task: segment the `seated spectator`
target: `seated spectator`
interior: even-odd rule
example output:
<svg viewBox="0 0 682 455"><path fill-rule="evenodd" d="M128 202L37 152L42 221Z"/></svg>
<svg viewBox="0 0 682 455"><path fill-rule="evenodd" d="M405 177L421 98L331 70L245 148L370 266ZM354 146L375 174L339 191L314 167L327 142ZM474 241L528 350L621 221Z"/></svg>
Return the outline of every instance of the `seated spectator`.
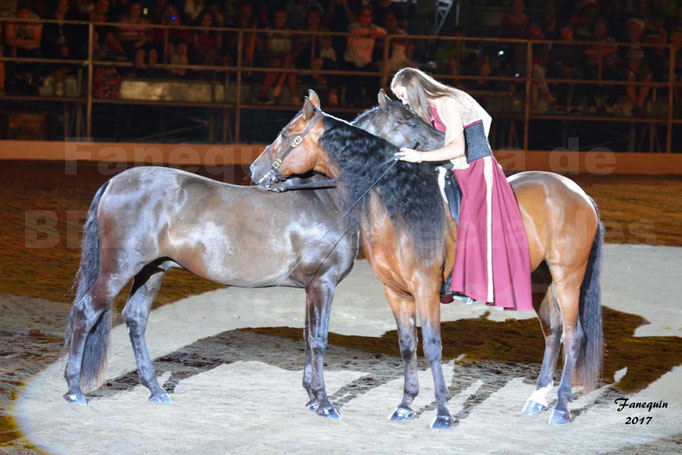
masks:
<svg viewBox="0 0 682 455"><path fill-rule="evenodd" d="M542 23L541 25L547 40L556 40L560 39L561 32L559 23L557 17L557 11L556 2L552 0L544 2L543 9Z"/></svg>
<svg viewBox="0 0 682 455"><path fill-rule="evenodd" d="M374 59L374 53L376 40L386 35L386 30L372 23L372 10L368 7L361 7L358 16L358 21L350 24L348 31L352 34L348 37L346 51L343 56L342 67L349 71L380 71ZM353 77L352 82L348 87L347 94L347 101L352 104L369 104L374 100L379 88L379 78L375 76ZM362 83L365 87L365 99L361 100ZM361 84L356 84L355 80L359 80Z"/></svg>
<svg viewBox="0 0 682 455"><path fill-rule="evenodd" d="M294 59L292 41L291 35L287 27L287 15L286 10L280 9L275 12L272 28L267 32L265 41L266 65L270 68L293 69L294 65ZM273 87L272 94L276 99L280 96L283 84L287 81L291 97L291 105L298 106L301 102L297 95L296 86L296 76L295 72L274 72L265 74L262 86L259 91L257 101L260 103L270 104L275 102L267 99L267 93L270 87Z"/></svg>
<svg viewBox="0 0 682 455"><path fill-rule="evenodd" d="M208 10L212 13L214 21L214 26L221 27L225 26L225 16L223 15L222 8L221 4L219 0L210 0Z"/></svg>
<svg viewBox="0 0 682 455"><path fill-rule="evenodd" d="M647 47L645 50L645 60L644 64L650 69L655 80L662 80L664 76L665 68L664 62L667 51L665 47L668 40L668 34L665 28L665 21L663 17L655 17L646 23L642 37L642 42L648 44L655 44L659 47Z"/></svg>
<svg viewBox="0 0 682 455"><path fill-rule="evenodd" d="M184 18L185 22L191 24L200 22L199 16L205 8L205 0L185 0L184 7Z"/></svg>
<svg viewBox="0 0 682 455"><path fill-rule="evenodd" d="M588 39L591 35L591 27L595 20L598 11L597 9L596 0L583 0L579 5L576 11L571 15L570 22L575 36L583 40Z"/></svg>
<svg viewBox="0 0 682 455"><path fill-rule="evenodd" d="M125 51L118 40L115 35L116 31L115 27L105 26L95 26L94 30L95 36L93 46L98 59L112 59L121 60L121 57L125 56ZM98 23L105 23L110 22L109 10L110 6L110 0L97 0L93 9L88 14L88 18L89 22ZM88 55L87 42L87 37L86 35L83 52L83 55Z"/></svg>
<svg viewBox="0 0 682 455"><path fill-rule="evenodd" d="M222 33L211 30L214 25L214 16L207 8L199 14L197 25L203 28L200 30L194 30L192 34L192 51L191 55L193 63L199 65L217 65L221 63L222 57Z"/></svg>
<svg viewBox="0 0 682 455"><path fill-rule="evenodd" d="M546 79L548 56L548 48L546 44L533 45L532 62L531 108L531 112L535 113L539 113L539 107L540 99L543 98L548 106L554 105L554 99L550 92ZM544 40L545 36L538 22L534 21L528 26L527 39L531 40Z"/></svg>
<svg viewBox="0 0 682 455"><path fill-rule="evenodd" d="M508 14L503 17L500 27L500 38L521 38L525 37L528 25L529 25L531 20L525 13L525 5L523 0L513 0L511 14Z"/></svg>
<svg viewBox="0 0 682 455"><path fill-rule="evenodd" d="M4 61L0 60L0 96L4 95L6 94L5 87L5 65ZM4 36L5 34L3 28L5 24L4 22L0 22L0 57L4 56L3 52L4 44Z"/></svg>
<svg viewBox="0 0 682 455"><path fill-rule="evenodd" d="M41 57L41 41L43 25L39 23L23 22L7 22L5 33L6 33L6 44L9 49L10 54L15 57L28 58L36 58ZM24 0L17 5L16 17L20 19L33 20L39 20L39 16L32 10L31 5L29 1Z"/></svg>
<svg viewBox="0 0 682 455"><path fill-rule="evenodd" d="M77 57L77 26L62 23L64 21L75 20L74 16L69 9L69 0L58 0L55 11L52 14L51 18L59 21L45 24L42 35L42 47L45 57L56 59L71 59ZM62 66L52 72L51 79L55 86L55 93L59 95L63 94L63 82L64 76L72 71L74 67Z"/></svg>
<svg viewBox="0 0 682 455"><path fill-rule="evenodd" d="M356 22L356 15L350 7L347 0L330 0L325 14L324 23L327 28L333 32L347 32L350 24ZM345 37L341 36L332 36L332 44L338 55L342 55L345 51L346 41Z"/></svg>
<svg viewBox="0 0 682 455"><path fill-rule="evenodd" d="M153 46L159 56L161 56L164 62L174 65L188 65L189 45L193 39L191 32L180 28L155 28L154 33ZM176 7L170 3L166 3L161 14L160 25L166 25L178 27L183 25L181 17ZM172 68L169 73L184 76L186 73L187 69L177 68Z"/></svg>
<svg viewBox="0 0 682 455"><path fill-rule="evenodd" d="M165 11L166 11L166 7L170 5L167 0L154 0L154 5L151 9L150 14L150 21L155 24L161 24L163 20L163 16Z"/></svg>
<svg viewBox="0 0 682 455"><path fill-rule="evenodd" d="M126 15L121 18L117 27L117 39L129 59L134 62L136 68L144 68L148 56L148 64L153 67L157 63L158 55L151 42L151 30L145 26L149 23L146 18L142 17L142 5L140 0L131 0L128 5L128 11Z"/></svg>
<svg viewBox="0 0 682 455"><path fill-rule="evenodd" d="M520 39L525 38L527 34L527 29L531 21L524 11L525 7L523 0L513 0L512 5L512 12L503 17L500 27L500 38ZM502 65L508 73L517 74L525 74L526 62L525 64L526 46L522 44L502 44L501 47L504 57L504 61Z"/></svg>
<svg viewBox="0 0 682 455"><path fill-rule="evenodd" d="M412 58L414 54L414 46L407 37L407 32L403 29L399 27L399 22L398 18L394 12L390 11L384 15L383 27L389 35L405 36L405 38L395 37L391 38L387 64L389 73L396 72L403 67L412 65ZM377 45L383 57L384 40L378 40Z"/></svg>
<svg viewBox="0 0 682 455"><path fill-rule="evenodd" d="M391 0L374 0L372 3L373 14L375 23L385 25L386 17L389 13L395 15L396 19L396 28L404 30L408 27L405 18L405 14L401 5L395 3Z"/></svg>
<svg viewBox="0 0 682 455"><path fill-rule="evenodd" d="M436 69L439 74L446 74L451 76L466 75L470 76L475 75L490 76L490 61L488 57L481 55L479 49L470 47L466 41L462 40L449 40L444 42L440 45L436 54ZM461 89L465 87L462 80L455 78L448 83ZM463 27L456 27L453 36L456 37L465 37ZM486 84L486 80L478 80L477 83L480 87Z"/></svg>
<svg viewBox="0 0 682 455"><path fill-rule="evenodd" d="M626 77L629 82L644 82L643 86L634 84L626 86L626 99L623 108L625 115L633 115L638 117L646 115L647 111L647 103L651 90L651 85L652 77L650 69L642 64L645 57L644 52L641 47L630 47L626 56L627 66Z"/></svg>
<svg viewBox="0 0 682 455"><path fill-rule="evenodd" d="M675 80L678 84L682 83L682 26L674 29L670 35L670 43L675 56L675 63L674 76ZM677 86L674 90L674 105L678 113L682 111L682 86ZM671 62L670 56L667 57L665 64L669 75L669 71Z"/></svg>
<svg viewBox="0 0 682 455"><path fill-rule="evenodd" d="M41 50L42 24L27 22L7 22L5 30L6 46L10 56L22 58L38 58L42 56ZM30 63L11 62L7 63L7 72L10 76L8 83L11 87L11 91L18 94L33 94L37 89L42 68L38 65ZM22 1L17 5L16 17L22 19L39 20L38 15L32 10L30 2Z"/></svg>
<svg viewBox="0 0 682 455"><path fill-rule="evenodd" d="M328 79L336 79L334 78L321 75L318 71L325 70L336 70L338 66L336 54L331 44L331 37L324 33L321 22L321 11L316 8L312 8L307 11L305 18L305 31L316 32L312 34L299 35L296 41L296 63L295 67L298 69L311 69L313 81L320 84L325 84Z"/></svg>
<svg viewBox="0 0 682 455"><path fill-rule="evenodd" d="M243 34L242 47L242 67L253 67L255 62L260 58L258 53L263 47L263 43L261 37L255 32L246 32ZM252 4L245 2L239 5L237 20L235 26L241 29L255 29L259 28L259 23L254 14ZM227 65L236 67L238 59L238 51L239 37L238 33L229 33L227 39L227 45L225 48ZM251 72L246 71L244 76L251 77Z"/></svg>
<svg viewBox="0 0 682 455"><path fill-rule="evenodd" d="M307 14L311 9L315 9L319 12L322 12L322 6L314 0L290 0L286 3L285 7L287 14L289 28L295 30L303 29L306 25L306 18Z"/></svg>
<svg viewBox="0 0 682 455"><path fill-rule="evenodd" d="M561 28L561 41L567 45L559 44L553 45L550 53L549 60L551 62L550 71L550 77L561 79L576 79L582 77L579 64L581 60L581 48L575 44L572 25L568 23ZM567 84L563 83L559 85L557 104L557 111L574 113L577 112L578 98L576 95L575 84Z"/></svg>
<svg viewBox="0 0 682 455"><path fill-rule="evenodd" d="M615 40L609 36L607 24L606 20L597 20L593 27L593 32L590 41L605 43L601 45L588 46L584 51L584 58L582 66L584 78L592 80L617 80L621 77L613 73L617 57L618 48L615 44ZM605 103L601 103L604 97L600 97L604 92L613 93L617 92L618 88L614 87L609 90L605 91L603 86L591 84L587 84L582 89L586 97L588 111L592 113L603 113L607 108L611 109L619 97L609 96Z"/></svg>
<svg viewBox="0 0 682 455"><path fill-rule="evenodd" d="M109 12L109 19L113 22L117 22L125 16L128 12L130 0L112 0L110 5Z"/></svg>

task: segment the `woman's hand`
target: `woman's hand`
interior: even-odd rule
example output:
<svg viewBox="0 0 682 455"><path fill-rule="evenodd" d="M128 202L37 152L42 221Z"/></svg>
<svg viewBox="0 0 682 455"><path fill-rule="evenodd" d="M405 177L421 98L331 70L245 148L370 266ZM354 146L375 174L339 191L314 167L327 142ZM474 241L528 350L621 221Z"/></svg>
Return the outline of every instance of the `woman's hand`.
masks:
<svg viewBox="0 0 682 455"><path fill-rule="evenodd" d="M400 151L395 154L397 158L403 161L411 162L415 163L419 163L423 161L423 152L408 148L401 148Z"/></svg>

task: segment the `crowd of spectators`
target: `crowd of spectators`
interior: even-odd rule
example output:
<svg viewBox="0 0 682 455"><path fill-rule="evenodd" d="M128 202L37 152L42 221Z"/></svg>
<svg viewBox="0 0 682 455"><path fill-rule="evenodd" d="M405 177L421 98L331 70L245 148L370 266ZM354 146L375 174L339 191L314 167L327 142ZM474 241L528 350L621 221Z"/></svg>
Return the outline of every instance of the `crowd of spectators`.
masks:
<svg viewBox="0 0 682 455"><path fill-rule="evenodd" d="M669 80L670 52L662 46L672 44L676 57L674 74L679 83L682 70L681 54L682 34L682 4L673 0L621 0L543 1L538 15L527 14L523 0L513 0L510 13L504 16L499 29L499 37L507 38L560 41L552 44L540 43L533 45L531 107L532 113L544 109L562 113L612 113L628 116L644 116L651 113L653 98L652 81L664 82ZM500 67L504 74L525 75L526 59L526 45L503 46ZM571 84L569 80L584 79L611 81L627 81L633 84ZM559 79L569 82L548 84L546 78ZM674 93L677 106L681 92L678 88ZM615 43L628 43L619 46Z"/></svg>
<svg viewBox="0 0 682 455"><path fill-rule="evenodd" d="M276 0L18 0L14 17L78 20L107 24L96 26L93 47L95 60L130 61L130 69L98 68L97 81L120 83L121 72L142 77L192 77L215 73L181 66L236 66L240 53L245 78L256 84L255 101L264 104L273 103L287 87L292 105L300 105L297 84L328 86L328 105L338 105L343 87L345 105L360 106L373 102L380 80L378 76L344 77L322 73L326 70L377 72L386 69L391 72L408 65L419 65L438 75L445 75L448 83L465 89L498 87L506 83L487 81L476 76L507 76L523 78L528 67L526 43L494 43L463 40L419 41L407 39L408 21L416 17L415 2L394 2L390 0ZM582 113L612 113L642 116L650 114L654 92L651 82L668 80L671 55L662 45L674 45L676 79L682 72L682 5L673 0L562 0L534 1L529 9L523 0L487 0L474 5L508 8L496 33L487 33L503 38L559 42L533 44L530 66L532 75L531 112ZM16 57L87 58L87 27L58 23L36 24L7 21L0 23L0 51ZM38 75L58 84L73 67L51 68L40 73L34 64L0 64L0 94L6 89L20 92L37 83ZM461 26L445 28L452 37L481 36L484 29L476 26L473 13L464 18ZM215 30L216 26L260 30L242 33ZM580 78L604 80L604 85L570 83ZM161 29L148 24L195 26L191 28ZM250 67L273 68L272 72L248 71ZM391 34L390 48L385 50L383 36ZM350 36L328 35L323 32L345 32ZM627 81L633 84L609 84L608 81ZM309 34L291 33L297 30L316 32ZM678 104L681 90L676 90L674 96ZM551 78L567 81L556 84ZM310 70L305 76L297 70ZM159 63L171 64L161 69Z"/></svg>

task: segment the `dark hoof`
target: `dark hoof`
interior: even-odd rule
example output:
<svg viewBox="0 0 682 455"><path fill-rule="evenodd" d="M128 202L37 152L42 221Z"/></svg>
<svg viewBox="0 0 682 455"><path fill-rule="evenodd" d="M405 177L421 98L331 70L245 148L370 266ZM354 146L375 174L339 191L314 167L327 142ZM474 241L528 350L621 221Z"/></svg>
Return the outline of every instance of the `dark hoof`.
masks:
<svg viewBox="0 0 682 455"><path fill-rule="evenodd" d="M440 415L436 417L431 425L431 430L442 429L451 429L454 425L454 418L449 415Z"/></svg>
<svg viewBox="0 0 682 455"><path fill-rule="evenodd" d="M151 395L149 399L150 402L161 403L172 404L173 402L171 398L164 392L165 393L153 394Z"/></svg>
<svg viewBox="0 0 682 455"><path fill-rule="evenodd" d="M317 400L315 399L311 399L306 405L307 409L314 412L317 408L319 404Z"/></svg>
<svg viewBox="0 0 682 455"><path fill-rule="evenodd" d="M389 420L394 421L406 421L411 420L415 416L415 412L409 407L398 406L389 418Z"/></svg>
<svg viewBox="0 0 682 455"><path fill-rule="evenodd" d="M548 423L558 425L570 423L572 419L570 413L554 409L549 419Z"/></svg>
<svg viewBox="0 0 682 455"><path fill-rule="evenodd" d="M535 415L545 411L548 409L547 406L544 405L531 400L528 400L523 410L523 413L529 415Z"/></svg>
<svg viewBox="0 0 682 455"><path fill-rule="evenodd" d="M340 416L336 410L333 406L329 406L327 407L318 407L316 411L315 412L319 415L326 418L335 419L340 419Z"/></svg>
<svg viewBox="0 0 682 455"><path fill-rule="evenodd" d="M82 406L87 406L87 402L85 398L82 393L68 393L63 396L63 397L66 401L72 404L74 404Z"/></svg>

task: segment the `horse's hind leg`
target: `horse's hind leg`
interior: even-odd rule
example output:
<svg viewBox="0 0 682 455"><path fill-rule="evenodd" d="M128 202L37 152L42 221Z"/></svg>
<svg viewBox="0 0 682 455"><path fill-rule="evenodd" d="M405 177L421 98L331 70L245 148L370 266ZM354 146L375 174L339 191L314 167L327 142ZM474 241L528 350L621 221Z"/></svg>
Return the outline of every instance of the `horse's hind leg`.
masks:
<svg viewBox="0 0 682 455"><path fill-rule="evenodd" d="M580 286L584 273L585 267L568 271L562 269L562 273L552 273L562 279L554 282L552 286L561 312L561 318L563 323L562 336L564 355L564 367L558 390L557 402L548 423L562 424L571 422L571 416L568 410L568 403L572 397L572 382L576 364L580 351L583 338L583 332L578 320Z"/></svg>
<svg viewBox="0 0 682 455"><path fill-rule="evenodd" d="M328 340L328 326L332 300L336 283L325 277L315 279L306 289L306 323L304 333L306 348L306 366L304 370L303 386L309 394L310 400L307 406L321 416L338 419L340 416L328 398L325 387L323 374L324 354Z"/></svg>
<svg viewBox="0 0 682 455"><path fill-rule="evenodd" d="M86 386L98 380L106 360L110 327L109 311L111 303L129 278L121 274L110 274L101 271L91 289L73 306L71 315L69 340L70 350L65 372L65 376L68 386L68 391L64 396L65 400L74 404L87 405L81 390L81 379Z"/></svg>
<svg viewBox="0 0 682 455"><path fill-rule="evenodd" d="M149 401L155 402L172 403L171 399L157 381L154 368L148 352L144 336L151 306L161 286L165 271L153 266L148 266L136 275L132 286L130 296L123 310L123 318L127 326L138 368L139 376L142 384L150 390L151 394Z"/></svg>
<svg viewBox="0 0 682 455"><path fill-rule="evenodd" d="M556 366L559 354L561 343L562 324L558 306L555 298L553 288L549 286L542 301L536 310L546 343L541 370L539 375L536 389L528 399L523 411L525 414L534 415L546 410L548 406L546 395L553 387L553 376Z"/></svg>
<svg viewBox="0 0 682 455"><path fill-rule="evenodd" d="M403 399L390 417L390 420L399 421L412 419L415 414L411 406L419 391L417 368L417 347L418 341L416 329L416 313L414 300L411 296L398 293L384 285L384 290L396 321L401 355L404 363L404 384Z"/></svg>

